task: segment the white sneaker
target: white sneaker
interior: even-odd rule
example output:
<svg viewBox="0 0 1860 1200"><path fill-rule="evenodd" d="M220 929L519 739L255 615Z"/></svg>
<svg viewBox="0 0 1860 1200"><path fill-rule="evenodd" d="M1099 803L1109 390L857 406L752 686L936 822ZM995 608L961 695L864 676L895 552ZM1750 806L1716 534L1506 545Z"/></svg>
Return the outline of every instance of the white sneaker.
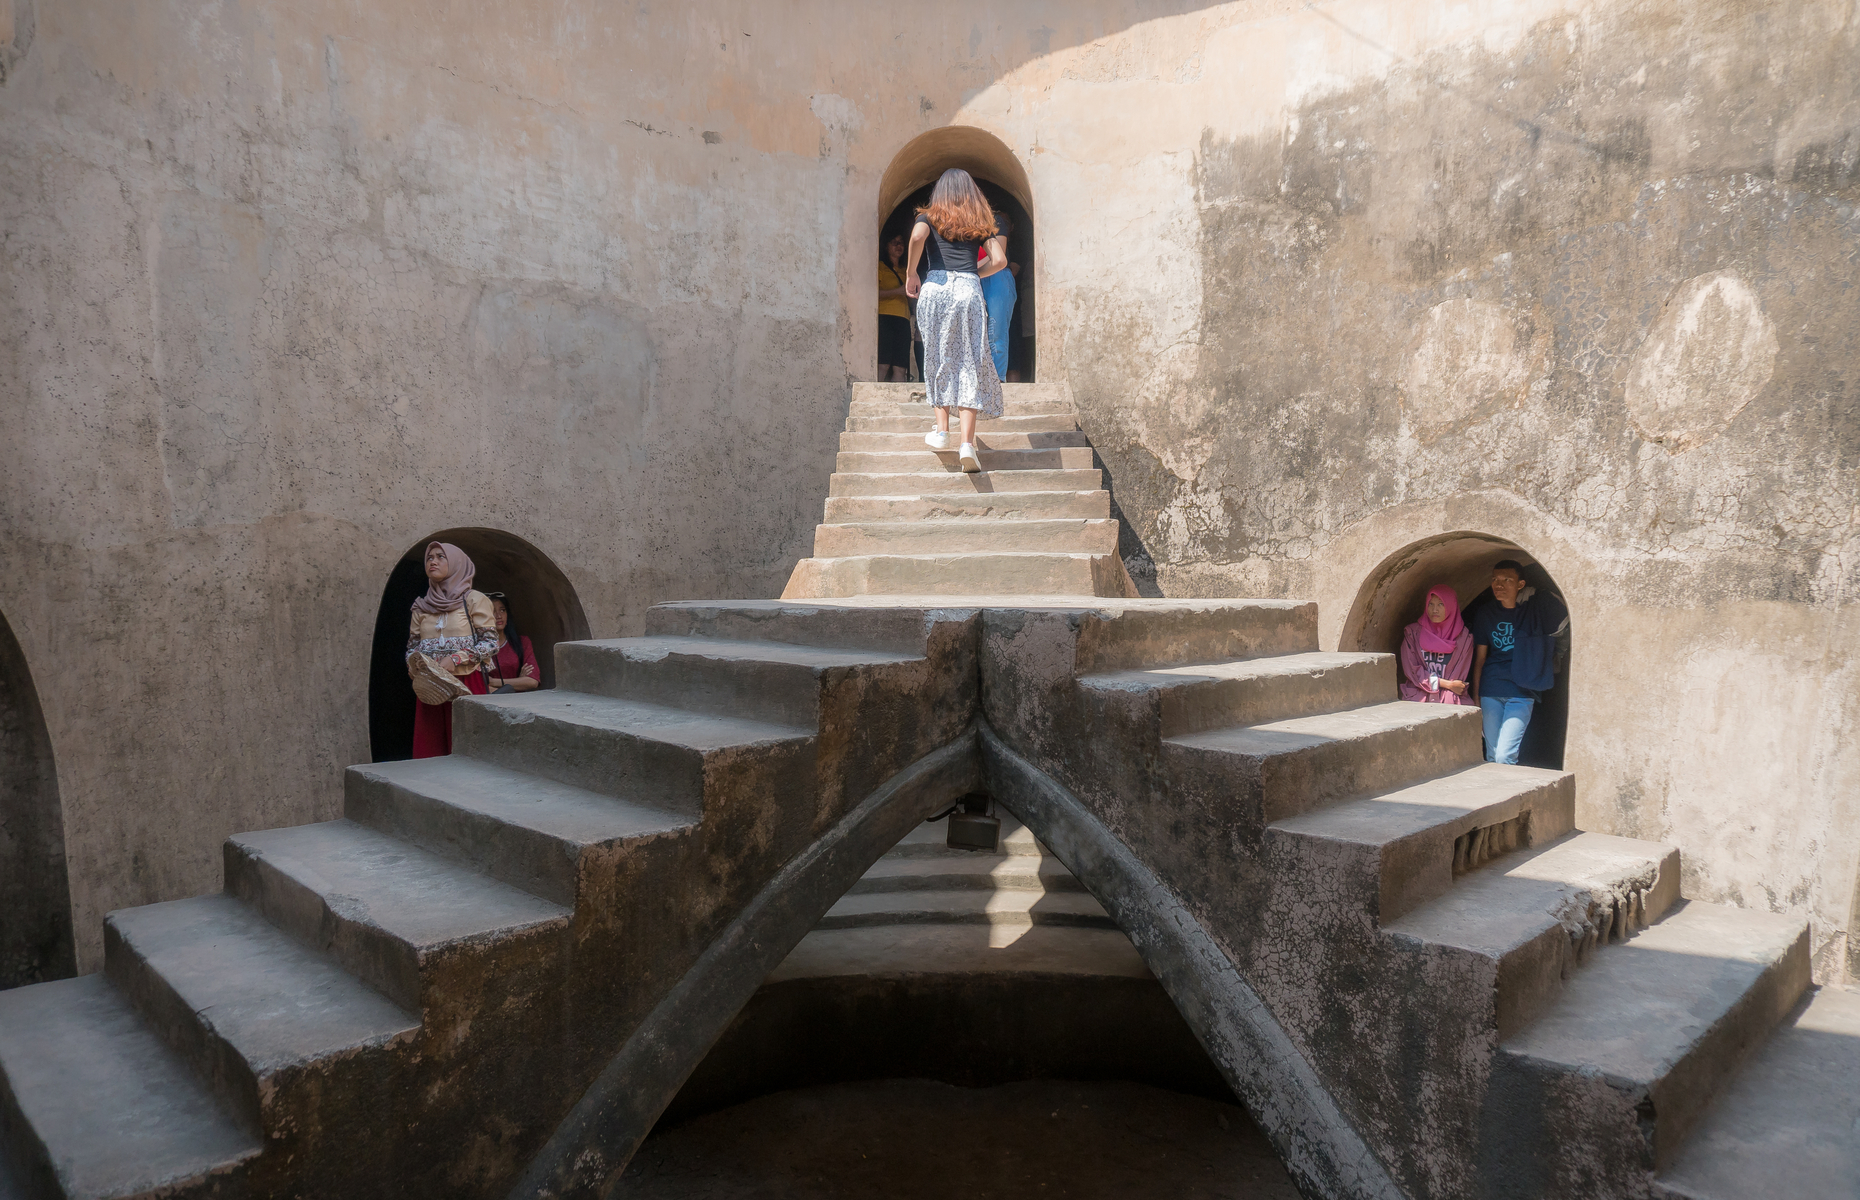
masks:
<svg viewBox="0 0 1860 1200"><path fill-rule="evenodd" d="M951 434L946 431L938 431L934 430L925 435L925 443L932 449L938 451L946 451L951 448Z"/></svg>
<svg viewBox="0 0 1860 1200"><path fill-rule="evenodd" d="M959 450L960 467L963 472L975 473L981 470L974 443L962 443Z"/></svg>

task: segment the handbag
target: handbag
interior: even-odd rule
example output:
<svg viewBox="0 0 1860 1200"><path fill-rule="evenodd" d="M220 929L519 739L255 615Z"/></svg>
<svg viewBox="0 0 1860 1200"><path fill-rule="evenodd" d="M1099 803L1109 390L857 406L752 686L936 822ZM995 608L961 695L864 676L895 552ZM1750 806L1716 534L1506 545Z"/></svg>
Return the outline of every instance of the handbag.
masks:
<svg viewBox="0 0 1860 1200"><path fill-rule="evenodd" d="M416 652L409 658L411 683L416 696L422 702L431 705L444 705L461 696L471 694L470 689L458 681L457 677L442 667L429 656L423 653Z"/></svg>

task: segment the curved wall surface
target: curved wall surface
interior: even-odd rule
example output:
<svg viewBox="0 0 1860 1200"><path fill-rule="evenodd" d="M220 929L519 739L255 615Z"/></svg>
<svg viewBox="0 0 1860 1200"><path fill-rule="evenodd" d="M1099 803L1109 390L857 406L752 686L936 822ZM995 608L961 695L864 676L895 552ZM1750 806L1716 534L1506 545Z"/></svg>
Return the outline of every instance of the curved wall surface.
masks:
<svg viewBox="0 0 1860 1200"><path fill-rule="evenodd" d="M1079 4L827 5L808 23L748 2L614 13L561 0L427 7L16 1L0 90L0 383L18 453L0 483L0 598L39 686L66 816L80 964L97 965L102 911L213 889L225 834L333 816L341 765L368 758L367 666L380 589L407 546L438 527L495 528L549 549L601 637L633 632L652 601L774 594L806 548L852 381L873 372L877 210L899 152L946 126L979 129L1022 168L1037 218L1038 378L1069 382L1142 548L1133 566L1168 594L1312 596L1333 645L1362 583L1391 553L1444 532L1475 529L1531 549L1570 598L1576 643L1566 752L1585 827L1681 843L1693 894L1813 915L1824 976L1841 955L1860 859L1860 681L1855 664L1856 316L1860 111L1852 6L1598 3Z"/></svg>

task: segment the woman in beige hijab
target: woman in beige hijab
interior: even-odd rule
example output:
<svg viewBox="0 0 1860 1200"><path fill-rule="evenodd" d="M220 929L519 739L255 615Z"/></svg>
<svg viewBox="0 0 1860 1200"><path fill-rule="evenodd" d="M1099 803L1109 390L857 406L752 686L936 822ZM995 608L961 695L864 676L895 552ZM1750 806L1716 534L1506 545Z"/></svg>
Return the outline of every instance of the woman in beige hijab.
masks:
<svg viewBox="0 0 1860 1200"><path fill-rule="evenodd" d="M452 699L469 694L487 694L484 668L497 650L498 633L491 600L471 587L476 571L471 559L455 545L434 541L426 548L425 569L429 584L427 592L413 602L406 660L417 698L413 740L414 759L451 754Z"/></svg>

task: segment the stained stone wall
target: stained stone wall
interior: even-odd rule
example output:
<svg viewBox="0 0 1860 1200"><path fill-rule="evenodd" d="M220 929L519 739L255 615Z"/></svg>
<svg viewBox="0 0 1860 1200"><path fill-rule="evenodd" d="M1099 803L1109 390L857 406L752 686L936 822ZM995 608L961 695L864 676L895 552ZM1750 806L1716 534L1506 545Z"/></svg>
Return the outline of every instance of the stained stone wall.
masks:
<svg viewBox="0 0 1860 1200"><path fill-rule="evenodd" d="M774 594L810 542L851 380L873 373L876 229L886 168L916 136L952 125L978 130L1023 168L1037 228L1039 378L1070 381L1131 526L1125 549L1164 593L1315 596L1333 644L1364 581L1407 545L1458 530L1524 546L1570 595L1574 628L1568 754L1588 826L1679 842L1695 894L1813 914L1823 973L1839 968L1860 864L1856 665L1855 171L1860 155L1855 12L1838 4L1427 2L817 4L805 22L753 2L619 8L558 0L483 6L0 0L0 388L15 452L0 486L0 603L38 684L57 766L81 965L95 966L107 908L210 890L226 833L334 815L341 764L367 757L367 665L375 602L404 547L447 526L506 530L561 565L598 636L628 633L657 599Z"/></svg>
<svg viewBox="0 0 1860 1200"><path fill-rule="evenodd" d="M1075 286L1065 366L1165 593L1311 595L1321 600L1329 645L1377 564L1420 540L1459 529L1511 540L1541 560L1571 599L1573 647L1567 765L1579 774L1579 821L1590 828L1680 843L1691 894L1814 915L1822 975L1839 973L1860 851L1860 759L1850 733L1860 708L1857 634L1860 311L1860 70L1851 5L1479 6L1485 28L1437 42L1369 10L1333 5L1300 19L1313 40L1382 55L1381 69L1307 87L1263 130L1208 125L1181 162L1181 306L1141 310ZM1416 22L1445 11L1411 5Z"/></svg>

